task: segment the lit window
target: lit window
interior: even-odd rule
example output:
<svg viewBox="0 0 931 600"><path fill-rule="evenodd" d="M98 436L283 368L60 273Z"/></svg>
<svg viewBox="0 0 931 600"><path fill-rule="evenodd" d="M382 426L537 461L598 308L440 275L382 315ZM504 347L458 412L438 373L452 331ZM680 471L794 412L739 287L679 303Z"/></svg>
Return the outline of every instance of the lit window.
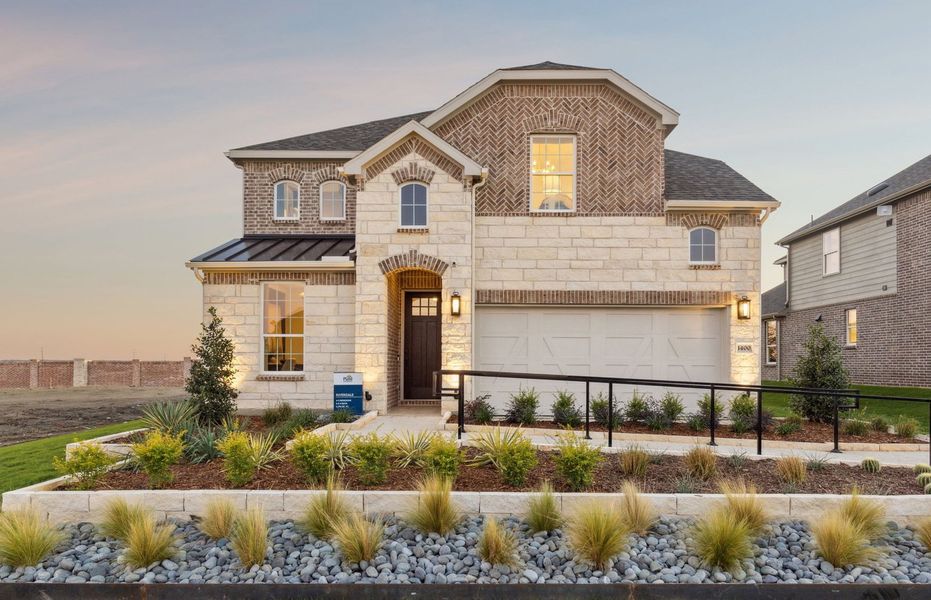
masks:
<svg viewBox="0 0 931 600"><path fill-rule="evenodd" d="M400 223L401 227L423 228L427 227L427 187L419 183L410 183L401 187L400 192Z"/></svg>
<svg viewBox="0 0 931 600"><path fill-rule="evenodd" d="M300 193L299 185L293 181L282 181L275 184L275 219L286 220L295 220L299 218Z"/></svg>
<svg viewBox="0 0 931 600"><path fill-rule="evenodd" d="M839 227L822 233L823 259L823 275L828 275L835 274L840 272L840 232Z"/></svg>
<svg viewBox="0 0 931 600"><path fill-rule="evenodd" d="M267 372L301 372L304 367L303 353L304 331L304 283L268 283L263 286L263 370Z"/></svg>
<svg viewBox="0 0 931 600"><path fill-rule="evenodd" d="M846 321L846 344L849 346L856 346L858 341L857 310L855 309L848 309L845 311Z"/></svg>
<svg viewBox="0 0 931 600"><path fill-rule="evenodd" d="M689 231L689 246L690 250L689 259L690 263L695 264L717 264L717 234L716 230L705 227L700 227Z"/></svg>
<svg viewBox="0 0 931 600"><path fill-rule="evenodd" d="M572 136L532 136L531 141L531 212L569 212L575 210L576 144L576 139Z"/></svg>
<svg viewBox="0 0 931 600"><path fill-rule="evenodd" d="M777 363L778 359L778 323L775 319L765 320L766 364L772 365Z"/></svg>
<svg viewBox="0 0 931 600"><path fill-rule="evenodd" d="M320 218L323 220L345 220L345 195L346 189L343 183L336 181L326 181L320 187Z"/></svg>

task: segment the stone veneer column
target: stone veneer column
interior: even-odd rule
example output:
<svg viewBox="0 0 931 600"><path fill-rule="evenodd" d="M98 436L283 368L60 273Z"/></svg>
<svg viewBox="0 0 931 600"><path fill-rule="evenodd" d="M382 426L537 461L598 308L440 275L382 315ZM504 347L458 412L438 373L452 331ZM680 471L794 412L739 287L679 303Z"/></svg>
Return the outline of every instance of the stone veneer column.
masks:
<svg viewBox="0 0 931 600"><path fill-rule="evenodd" d="M73 362L73 376L72 383L73 387L86 387L88 382L87 367L87 360L82 358L76 358Z"/></svg>

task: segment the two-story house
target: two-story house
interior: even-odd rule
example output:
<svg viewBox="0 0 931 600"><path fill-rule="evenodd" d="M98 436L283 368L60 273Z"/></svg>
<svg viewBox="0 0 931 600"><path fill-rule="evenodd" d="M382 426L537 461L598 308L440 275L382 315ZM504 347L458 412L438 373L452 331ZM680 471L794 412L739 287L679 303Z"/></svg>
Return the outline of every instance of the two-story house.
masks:
<svg viewBox="0 0 931 600"><path fill-rule="evenodd" d="M243 235L189 261L203 286L203 307L216 306L236 344L241 406L263 406L281 399L312 408L331 405L333 372L360 372L371 398L365 408L386 411L407 404L433 404L433 372L440 367L751 383L759 380L760 224L779 203L721 161L665 149L665 140L678 124L679 114L614 71L548 63L496 70L437 109L230 150L226 155L243 172ZM494 390L517 384L481 380L478 388Z"/></svg>
<svg viewBox="0 0 931 600"><path fill-rule="evenodd" d="M776 262L783 266L784 282L763 294L762 328L765 350L762 356L763 379L783 379L790 376L803 349L810 325L821 322L827 334L839 340L844 362L855 384L931 386L931 330L924 320L924 312L931 308L931 165L931 155L897 173L776 242L787 249L787 255Z"/></svg>

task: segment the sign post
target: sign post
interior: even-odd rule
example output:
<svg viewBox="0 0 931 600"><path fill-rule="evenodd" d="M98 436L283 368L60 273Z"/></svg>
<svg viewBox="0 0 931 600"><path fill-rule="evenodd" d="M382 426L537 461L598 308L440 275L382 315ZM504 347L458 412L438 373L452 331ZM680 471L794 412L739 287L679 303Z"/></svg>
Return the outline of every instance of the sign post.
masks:
<svg viewBox="0 0 931 600"><path fill-rule="evenodd" d="M361 415L363 412L363 375L360 373L334 373L333 384L333 411L342 410L349 411L356 415Z"/></svg>

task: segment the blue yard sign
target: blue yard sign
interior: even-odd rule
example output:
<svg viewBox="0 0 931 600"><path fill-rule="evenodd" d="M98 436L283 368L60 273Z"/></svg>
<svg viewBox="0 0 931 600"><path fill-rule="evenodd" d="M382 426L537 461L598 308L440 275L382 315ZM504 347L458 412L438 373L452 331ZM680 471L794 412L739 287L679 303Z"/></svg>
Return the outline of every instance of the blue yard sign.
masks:
<svg viewBox="0 0 931 600"><path fill-rule="evenodd" d="M334 373L334 387L333 410L346 410L358 415L362 414L363 410L363 377L361 373Z"/></svg>

